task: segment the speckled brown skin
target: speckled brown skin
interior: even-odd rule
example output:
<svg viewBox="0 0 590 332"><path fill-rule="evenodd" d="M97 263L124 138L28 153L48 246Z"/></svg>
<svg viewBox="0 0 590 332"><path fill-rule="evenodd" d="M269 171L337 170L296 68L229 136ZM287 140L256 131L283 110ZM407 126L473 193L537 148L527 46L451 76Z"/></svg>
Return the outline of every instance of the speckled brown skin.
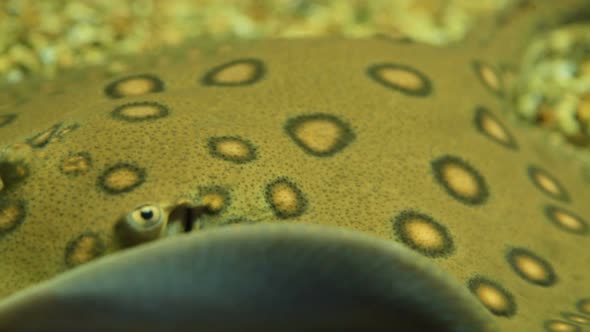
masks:
<svg viewBox="0 0 590 332"><path fill-rule="evenodd" d="M19 203L26 212L20 224L0 234L0 295L5 296L63 272L77 262L121 249L113 230L121 217L144 203L171 205L183 199L198 205L205 201L200 188L220 187L229 192L230 199L218 214L204 214L197 218L198 231L241 217L256 222L317 223L351 229L411 247L427 256L434 271L444 271L467 288L481 275L509 291L517 307L509 313L491 315L503 331L540 331L545 321L560 318L560 312L575 310L575 302L590 295L588 265L589 233L579 226L558 227L546 217L547 206L558 206L590 223L589 189L579 175L580 164L564 159L536 134L511 122L505 115L506 100L489 90L473 71L474 60L495 66L516 65L527 37L547 12L544 6L527 9L490 34L445 49L378 38L367 40L275 40L235 46L212 57L205 54L179 62L174 59L158 67L141 67L131 74L151 73L165 83L162 92L112 99L103 92L114 79L64 83L62 92L16 105L4 96L1 112L18 114L16 119L0 129L0 140L4 145L19 143L6 149L0 174L5 183L2 191L3 221L9 223ZM405 237L397 222L412 211L430 218L445 229L452 244L437 251L428 250ZM384 64L400 65L425 75L431 88L411 94L384 85L370 75L372 67ZM203 85L212 69L239 59L255 59L264 65L258 76L238 86ZM469 182L470 176L455 184L464 195L483 194L478 198L464 198L441 185L434 166L447 155L466 162L458 170L476 170L485 188ZM318 113L341 127L331 133L347 134L339 145L311 129L300 143L288 131L290 121ZM237 137L248 141L255 148L255 157L243 163L218 157L208 145L212 137ZM474 118L480 105L489 111L506 129L512 147L498 143L478 130ZM112 112L120 106L137 102L160 103L167 111L145 121L129 121ZM558 194L543 192L526 172L532 165L543 168L559 183ZM108 184L109 170L120 170L143 178L124 192ZM516 271L508 257L512 248L524 248L535 255L520 263L537 279L537 284ZM64 172L63 159L82 152L91 160L79 174ZM283 179L283 196L272 202L269 185ZM417 242L439 241L418 224ZM48 142L34 138L37 134L61 122ZM18 160L27 166L28 176L10 177ZM66 133L58 132L69 125L78 126ZM550 268L533 260L539 256ZM335 151L319 151L327 144Z"/></svg>

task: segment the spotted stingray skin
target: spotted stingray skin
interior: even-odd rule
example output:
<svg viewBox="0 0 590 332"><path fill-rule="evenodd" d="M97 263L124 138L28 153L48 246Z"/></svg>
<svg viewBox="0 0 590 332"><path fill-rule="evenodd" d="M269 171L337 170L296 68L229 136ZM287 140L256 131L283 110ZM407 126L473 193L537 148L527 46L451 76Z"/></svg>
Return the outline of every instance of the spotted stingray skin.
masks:
<svg viewBox="0 0 590 332"><path fill-rule="evenodd" d="M579 162L566 159L535 130L515 123L506 115L508 68L517 65L525 43L538 22L559 15L541 6L524 10L483 38L472 38L462 44L444 48L382 38L363 40L278 40L239 44L217 52L183 53L182 59L152 60L117 78L91 78L58 82L51 92L16 102L13 95L3 95L0 117L0 140L5 147L0 167L4 187L0 193L0 319L3 308L1 300L56 276L88 268L119 253L125 245L115 235L116 222L142 204L173 205L181 201L205 208L191 231L205 235L209 230L257 223L322 224L355 231L413 251L434 274L443 273L463 287L494 327L501 331L585 331L590 327L590 207L587 203L590 187L581 179ZM140 256L144 243L127 250Z"/></svg>

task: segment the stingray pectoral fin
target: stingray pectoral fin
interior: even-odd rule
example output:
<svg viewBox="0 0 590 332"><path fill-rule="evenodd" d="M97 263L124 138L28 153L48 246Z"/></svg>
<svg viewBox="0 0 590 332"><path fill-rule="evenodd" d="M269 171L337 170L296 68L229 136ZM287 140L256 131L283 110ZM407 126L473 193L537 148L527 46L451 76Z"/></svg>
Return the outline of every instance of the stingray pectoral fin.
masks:
<svg viewBox="0 0 590 332"><path fill-rule="evenodd" d="M258 224L229 227L165 239L96 260L46 282L18 293L0 302L0 331L64 331L72 329L90 331L195 331L201 332L258 331L452 331L456 332L495 331L490 316L466 289L423 257L392 241L385 241L350 231L315 225Z"/></svg>

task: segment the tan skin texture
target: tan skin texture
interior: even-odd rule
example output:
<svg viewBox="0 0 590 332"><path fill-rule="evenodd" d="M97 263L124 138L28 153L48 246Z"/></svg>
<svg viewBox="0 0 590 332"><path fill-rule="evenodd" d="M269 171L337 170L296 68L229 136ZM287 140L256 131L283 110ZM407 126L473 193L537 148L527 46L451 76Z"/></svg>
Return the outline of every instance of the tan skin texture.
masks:
<svg viewBox="0 0 590 332"><path fill-rule="evenodd" d="M575 302L590 296L589 233L567 231L550 222L543 211L546 204L561 207L590 223L589 188L580 178L578 163L564 160L538 136L510 122L503 110L506 101L485 87L472 69L474 59L495 66L516 64L535 16L526 9L492 34L489 43L476 39L444 49L380 38L360 41L335 40L273 41L237 46L212 56L187 51L183 61L165 59L160 67L141 67L130 74L150 73L165 83L163 91L119 98L107 98L103 89L115 79L92 78L62 84L60 93L51 93L14 106L12 96L2 96L2 114L17 113L17 119L0 129L0 139L4 145L20 143L6 150L3 158L9 166L19 159L27 164L29 175L22 180L9 181L0 194L5 202L26 201L26 216L22 224L0 235L0 297L68 270L68 265L113 252L123 246L112 233L119 219L143 203L170 205L182 200L221 211L198 217L196 231L241 217L249 220L337 225L387 239L403 242L393 226L395 218L408 209L428 215L451 234L454 249L449 254L430 258L434 267L448 272L466 285L476 274L495 281L511 293L519 309L509 318L497 316L498 325L505 331L538 331L547 320L559 319L562 311L575 311ZM447 154L465 161L485 179L488 196L481 202L468 204L450 195L435 177L432 163ZM383 63L406 66L425 74L433 88L425 97L407 94L378 83L366 73L372 65ZM264 65L264 74L252 84L233 86L206 86L200 82L211 69L238 59L257 59ZM145 181L125 193L108 193L99 184L102 173L117 163L128 163L145 170ZM255 158L245 156L242 162L223 159L211 152L207 143L213 137L238 136L256 146ZM121 104L148 101L166 105L167 116L132 123L110 115ZM499 143L478 131L474 121L477 106L484 106L505 128L516 144L516 150ZM549 263L557 278L548 285L538 285L529 280L546 280L547 270L530 256L515 258L530 273L528 281L512 269L506 254L512 248L523 248ZM526 173L531 164L548 172L567 194L567 199L541 191ZM286 129L289 119L317 113L330 115L307 130L296 131L307 149L289 136ZM479 187L473 176L461 177L466 171L450 167L442 173L460 181L451 186L464 195L477 195ZM80 127L53 137L43 147L29 148L26 140L62 121L58 131L74 123ZM406 228L417 231L419 243L433 248L440 244L443 238L422 222ZM257 70L242 64L233 72L224 72L212 80L219 82L248 79ZM284 208L283 214L275 212L265 196L267 185L285 177L300 190L299 194L282 181L275 189L277 206ZM78 174L65 174L63 163L66 157L83 151L91 162L69 160L75 165L88 166ZM204 195L202 187L221 187L229 193L230 201ZM335 147L339 135L348 130L349 141L328 155L321 154ZM234 141L223 144L234 156L248 151ZM414 76L394 76L411 88L421 88ZM125 184L129 172L110 180L112 185ZM8 224L16 211L4 208L2 217ZM74 251L72 242L82 234L95 234L79 241ZM136 117L147 109L134 109L124 114ZM334 129L334 123L344 124L348 129ZM129 88L135 93L150 84ZM576 221L565 220L575 228Z"/></svg>

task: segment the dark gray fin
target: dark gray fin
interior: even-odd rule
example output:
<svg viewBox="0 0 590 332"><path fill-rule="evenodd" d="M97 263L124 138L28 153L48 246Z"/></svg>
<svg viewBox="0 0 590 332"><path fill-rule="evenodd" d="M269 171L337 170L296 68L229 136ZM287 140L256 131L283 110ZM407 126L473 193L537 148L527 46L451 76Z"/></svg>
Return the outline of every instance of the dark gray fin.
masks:
<svg viewBox="0 0 590 332"><path fill-rule="evenodd" d="M168 331L230 332L391 331L415 332L422 331L461 332L496 331L491 316L466 288L440 269L430 260L396 243L345 230L318 225L255 224L226 227L160 240L93 261L48 281L15 294L0 302L0 331L140 331L145 332Z"/></svg>

